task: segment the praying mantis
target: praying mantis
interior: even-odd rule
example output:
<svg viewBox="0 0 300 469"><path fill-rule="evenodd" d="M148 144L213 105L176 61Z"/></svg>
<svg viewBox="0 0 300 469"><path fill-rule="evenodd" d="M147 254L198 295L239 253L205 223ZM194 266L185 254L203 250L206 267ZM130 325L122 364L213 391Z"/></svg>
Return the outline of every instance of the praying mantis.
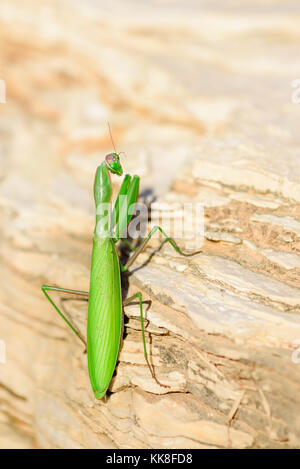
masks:
<svg viewBox="0 0 300 469"><path fill-rule="evenodd" d="M152 376L159 385L166 387L170 387L161 383L156 379L154 371L149 363L146 345L142 293L138 292L132 296L122 301L121 281L121 272L127 271L145 247L155 232L159 231L176 252L184 256L191 256L201 251L186 253L181 250L173 239L166 234L160 226L155 226L143 241L139 247L135 249L126 242L132 252L126 264L121 263L116 248L117 241L123 240L122 235L132 219L130 207L136 204L139 193L139 176L125 175L108 224L106 222L107 215L103 209L106 204L110 204L112 195L111 174L122 176L123 170L120 159L120 154L117 153L113 142L114 152L107 155L101 165L97 167L94 183L94 196L96 208L96 224L94 233L92 255L89 292L74 290L46 285L42 285L42 290L46 297L55 309L72 330L85 345L87 353L89 378L94 395L97 399L102 399L106 394L116 367L122 341L123 321L123 307L138 298L140 313L140 317L144 356ZM87 340L61 310L48 294L52 291L77 295L88 298Z"/></svg>

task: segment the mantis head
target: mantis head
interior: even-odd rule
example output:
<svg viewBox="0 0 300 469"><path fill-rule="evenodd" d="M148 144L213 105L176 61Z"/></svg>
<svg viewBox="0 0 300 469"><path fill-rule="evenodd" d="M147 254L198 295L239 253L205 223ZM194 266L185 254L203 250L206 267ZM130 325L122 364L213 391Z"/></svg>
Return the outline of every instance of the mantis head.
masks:
<svg viewBox="0 0 300 469"><path fill-rule="evenodd" d="M110 171L114 174L121 176L123 173L122 165L121 164L119 155L116 153L111 153L107 155L106 154L105 161L107 166Z"/></svg>

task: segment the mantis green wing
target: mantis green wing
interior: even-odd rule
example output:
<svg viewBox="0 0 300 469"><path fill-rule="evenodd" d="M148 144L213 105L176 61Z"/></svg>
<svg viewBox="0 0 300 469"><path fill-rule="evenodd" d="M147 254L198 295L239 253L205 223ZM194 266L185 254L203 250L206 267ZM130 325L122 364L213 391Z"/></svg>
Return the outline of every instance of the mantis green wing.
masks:
<svg viewBox="0 0 300 469"><path fill-rule="evenodd" d="M96 398L100 399L104 396L108 387L115 369L120 347L122 327L122 304L119 260L116 251L114 242L109 238L102 240L94 240L93 245L88 316L87 334L88 369L92 388Z"/></svg>

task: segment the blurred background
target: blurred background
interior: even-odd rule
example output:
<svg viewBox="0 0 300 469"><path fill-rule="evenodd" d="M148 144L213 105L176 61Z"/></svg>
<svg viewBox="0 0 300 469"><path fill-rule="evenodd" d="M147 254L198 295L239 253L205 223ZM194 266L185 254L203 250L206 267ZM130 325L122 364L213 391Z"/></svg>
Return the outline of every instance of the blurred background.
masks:
<svg viewBox="0 0 300 469"><path fill-rule="evenodd" d="M237 261L247 269L268 276L281 284L266 285L266 301L262 279L245 279L246 287L227 280L230 289L257 296L255 300L283 312L297 313L299 280L300 187L299 128L300 106L293 99L292 81L300 77L299 49L300 41L300 8L297 0L209 0L114 0L109 2L102 0L0 0L0 78L6 85L6 100L0 104L0 252L1 256L0 287L0 338L6 342L7 365L0 364L0 447L40 447L71 446L92 447L99 443L95 436L73 438L51 433L49 423L56 413L54 404L41 423L47 399L46 383L60 381L69 367L59 373L49 357L49 341L66 332L60 322L53 319L38 290L41 283L56 284L71 288L88 289L91 238L94 227L94 208L92 187L95 169L112 147L107 125L109 120L117 150L127 152L122 159L126 172L141 175L141 192L151 200L195 200L203 202L206 209L206 253ZM291 335L281 338L277 334L274 344L289 344ZM220 281L214 269L211 277ZM112 446L111 440L102 445ZM123 442L124 448L133 443Z"/></svg>

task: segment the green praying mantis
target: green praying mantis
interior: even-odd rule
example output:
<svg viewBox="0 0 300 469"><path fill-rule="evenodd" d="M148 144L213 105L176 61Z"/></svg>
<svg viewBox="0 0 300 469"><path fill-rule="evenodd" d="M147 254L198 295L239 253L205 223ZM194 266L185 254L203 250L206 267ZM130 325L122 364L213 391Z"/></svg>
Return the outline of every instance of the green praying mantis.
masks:
<svg viewBox="0 0 300 469"><path fill-rule="evenodd" d="M111 174L120 176L124 173L120 160L120 154L117 153L113 141L114 152L107 155L101 165L97 167L94 184L94 196L96 208L96 224L94 233L92 255L89 292L67 289L54 286L42 285L42 290L46 297L55 309L72 330L86 346L90 382L94 394L97 399L103 398L106 394L116 367L122 341L123 321L123 307L137 298L139 303L142 338L145 359L153 378L160 385L166 387L156 379L154 371L149 362L146 345L142 293L138 292L132 296L122 301L121 281L121 272L127 271L145 247L155 232L159 231L176 251L185 256L191 256L201 251L186 253L181 250L173 239L168 236L160 226L155 226L143 241L139 247L135 249L126 242L132 252L126 264L122 264L116 249L116 242L124 240L122 235L132 219L133 210L129 209L136 204L139 193L140 176L126 174L124 178L110 217L110 223L107 223L107 214L103 208L111 202L112 189L111 184ZM60 309L47 292L52 291L77 295L88 298L87 340Z"/></svg>

